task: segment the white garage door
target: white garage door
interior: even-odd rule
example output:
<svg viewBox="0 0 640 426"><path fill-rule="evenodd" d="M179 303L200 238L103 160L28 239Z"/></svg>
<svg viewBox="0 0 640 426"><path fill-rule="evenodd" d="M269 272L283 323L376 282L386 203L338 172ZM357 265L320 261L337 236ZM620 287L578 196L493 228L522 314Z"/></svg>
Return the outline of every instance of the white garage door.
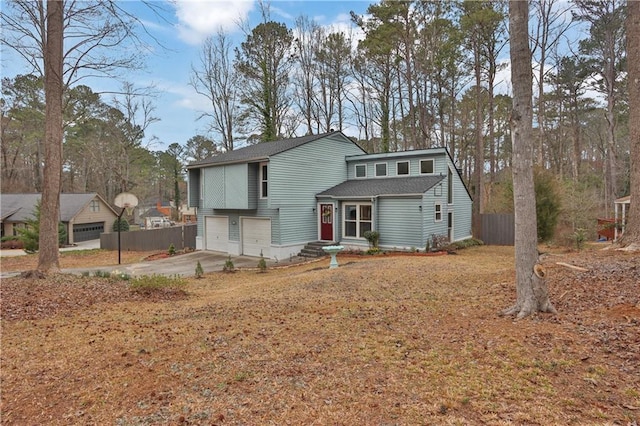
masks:
<svg viewBox="0 0 640 426"><path fill-rule="evenodd" d="M265 258L270 258L271 234L271 219L243 218L242 221L242 249L244 255L253 256L260 256L261 252Z"/></svg>
<svg viewBox="0 0 640 426"><path fill-rule="evenodd" d="M228 252L228 237L229 233L228 222L228 217L205 217L205 246L206 250Z"/></svg>

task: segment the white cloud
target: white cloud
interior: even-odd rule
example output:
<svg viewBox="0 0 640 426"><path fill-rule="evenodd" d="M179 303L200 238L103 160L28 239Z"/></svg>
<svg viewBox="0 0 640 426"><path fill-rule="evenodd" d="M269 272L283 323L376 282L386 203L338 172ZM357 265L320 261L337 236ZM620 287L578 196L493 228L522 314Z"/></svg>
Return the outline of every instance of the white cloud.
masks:
<svg viewBox="0 0 640 426"><path fill-rule="evenodd" d="M187 43L195 45L199 44L207 37L215 33L220 29L226 32L231 32L237 29L240 22L246 19L249 13L254 7L254 0L179 0L174 3L176 9L178 36Z"/></svg>

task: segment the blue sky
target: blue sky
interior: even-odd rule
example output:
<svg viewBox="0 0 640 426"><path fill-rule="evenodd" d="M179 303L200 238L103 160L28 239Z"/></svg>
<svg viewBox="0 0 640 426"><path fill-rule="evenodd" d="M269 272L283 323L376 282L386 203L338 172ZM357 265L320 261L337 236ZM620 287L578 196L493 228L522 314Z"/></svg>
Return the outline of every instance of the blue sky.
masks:
<svg viewBox="0 0 640 426"><path fill-rule="evenodd" d="M150 149L159 151L174 142L184 145L188 139L197 134L206 134L206 120L195 121L207 105L207 100L196 93L189 85L192 64L197 64L203 41L221 28L238 43L244 40L245 36L237 23L247 21L252 29L261 21L260 5L254 0L178 0L162 2L167 13L161 20L147 7L137 0L120 4L135 15L145 24L147 31L168 49L158 48L147 57L146 69L133 72L123 70L121 78L139 87L154 85L158 95L153 101L155 108L154 115L161 121L151 124L146 133L146 144L155 139ZM297 0L277 1L271 0L270 5L271 20L285 23L290 28L294 28L294 20L303 14L322 25L346 28L351 26L349 12L364 13L370 3L365 1L301 1ZM14 54L3 47L2 56L2 77L12 77L31 71ZM110 92L121 87L117 82L103 78L82 81L96 92ZM102 99L110 103L113 96L104 94Z"/></svg>
<svg viewBox="0 0 640 426"><path fill-rule="evenodd" d="M157 95L152 101L155 107L154 116L161 119L147 129L145 142L151 150L163 150L170 144L176 142L184 146L188 139L198 134L206 135L206 119L197 121L197 117L209 107L207 99L197 94L189 84L192 65L197 65L203 42L207 37L216 33L220 27L238 44L246 38L238 23L247 21L251 29L262 20L259 4L254 0L156 0L155 4L161 6L167 11L161 20L146 6L139 1L123 1L118 4L138 17L152 37L156 38L166 49L155 46L155 51L147 57L146 68L138 71L122 71L121 79L131 83L137 88L154 85ZM301 0L270 0L269 5L271 20L285 23L290 29L295 27L294 20L304 14L323 26L346 30L353 27L350 20L350 10L362 15L373 1ZM29 68L14 54L3 46L1 58L2 77L10 77L30 72ZM97 92L113 92L121 87L117 81L101 78L81 81ZM496 80L498 93L510 93L510 70L507 65L498 75ZM113 95L103 94L103 100L111 103ZM504 51L504 61L508 63L508 45ZM562 1L563 7L568 5Z"/></svg>

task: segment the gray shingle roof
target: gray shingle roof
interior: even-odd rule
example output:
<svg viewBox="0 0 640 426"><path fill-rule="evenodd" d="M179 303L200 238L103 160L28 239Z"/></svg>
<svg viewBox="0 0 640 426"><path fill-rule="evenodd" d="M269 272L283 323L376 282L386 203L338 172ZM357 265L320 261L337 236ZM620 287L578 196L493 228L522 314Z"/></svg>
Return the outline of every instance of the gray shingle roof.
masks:
<svg viewBox="0 0 640 426"><path fill-rule="evenodd" d="M421 194L427 191L443 180L446 176L440 175L430 176L400 177L365 179L356 179L348 180L338 185L317 194L317 196L326 196L340 198L368 197L390 195L410 195Z"/></svg>
<svg viewBox="0 0 640 426"><path fill-rule="evenodd" d="M0 194L0 202L1 216L3 221L18 222L25 222L34 216L36 203L41 199L41 194L26 194ZM97 197L97 193L86 193L78 194L64 193L60 195L60 220L63 222L68 222L74 218L90 201Z"/></svg>
<svg viewBox="0 0 640 426"><path fill-rule="evenodd" d="M263 142L253 145L230 151L195 162L189 164L188 168L208 165L221 164L239 162L244 162L265 159L271 156L336 133L341 133L338 131L321 134L304 136L295 138L269 142Z"/></svg>

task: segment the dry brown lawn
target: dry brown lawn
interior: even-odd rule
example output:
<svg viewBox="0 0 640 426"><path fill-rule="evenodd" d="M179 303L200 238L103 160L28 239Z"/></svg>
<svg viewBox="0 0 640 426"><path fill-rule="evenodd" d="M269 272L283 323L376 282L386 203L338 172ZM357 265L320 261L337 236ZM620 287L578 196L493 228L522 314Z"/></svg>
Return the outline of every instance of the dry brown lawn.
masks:
<svg viewBox="0 0 640 426"><path fill-rule="evenodd" d="M113 424L117 425L198 424L439 425L636 425L640 419L640 258L636 255L598 251L558 254L545 258L549 288L559 314L538 316L517 322L496 314L515 300L512 247L480 247L441 257L340 257L341 268L328 270L328 260L260 273L245 270L234 274L214 273L188 283L188 297L147 299L131 295L125 284L103 279L60 276L47 280L7 279L2 281L2 425L43 424ZM589 268L589 272L579 272L556 265L561 261Z"/></svg>

